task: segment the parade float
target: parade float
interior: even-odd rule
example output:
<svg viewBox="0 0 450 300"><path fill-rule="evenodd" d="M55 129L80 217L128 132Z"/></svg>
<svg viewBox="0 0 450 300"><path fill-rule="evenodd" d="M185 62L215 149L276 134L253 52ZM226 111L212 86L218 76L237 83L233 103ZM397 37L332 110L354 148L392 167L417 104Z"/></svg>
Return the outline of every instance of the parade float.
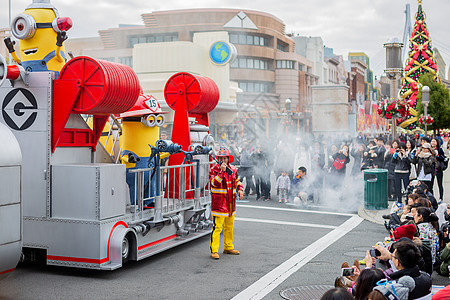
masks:
<svg viewBox="0 0 450 300"><path fill-rule="evenodd" d="M0 238L0 275L13 271L22 252L25 260L40 260L49 265L106 270L118 269L128 260L139 260L209 234L211 230L210 197L208 174L211 163L209 146L214 142L209 132L208 114L218 103L219 95L217 85L209 78L185 73L175 74L167 83L165 89L166 100L177 116L172 135L176 140L159 140L159 125L164 122L152 96L143 95L136 73L127 66L83 56L66 61L63 43L72 24L69 18L61 18L57 11L49 1L36 0L12 22L12 32L20 45L20 57L15 53L14 44L10 39L4 40L17 65L7 65L5 59L0 57L0 98L2 102L2 115L0 119L0 136L9 146L4 157L11 157L6 164L0 164L0 177L11 189L0 194L0 221L3 229ZM99 141L105 126L110 118L119 118L123 127L121 160L112 159ZM161 156L177 155L168 166L160 166ZM92 119L90 125L85 122L87 115Z"/></svg>

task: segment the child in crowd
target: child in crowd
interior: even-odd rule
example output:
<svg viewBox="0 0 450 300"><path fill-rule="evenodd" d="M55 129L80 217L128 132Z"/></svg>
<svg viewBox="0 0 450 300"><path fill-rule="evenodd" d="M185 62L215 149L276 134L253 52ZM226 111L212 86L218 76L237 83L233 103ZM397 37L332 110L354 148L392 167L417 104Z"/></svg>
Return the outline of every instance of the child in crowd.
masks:
<svg viewBox="0 0 450 300"><path fill-rule="evenodd" d="M284 170L283 170L277 180L276 186L277 190L277 193L279 197L279 201L280 203L284 202L284 203L288 202L288 196L290 188L290 180L288 174L289 173Z"/></svg>
<svg viewBox="0 0 450 300"><path fill-rule="evenodd" d="M402 223L408 220L412 220L414 219L414 215L411 211L411 205L404 205L402 210L402 214L400 218L401 223Z"/></svg>

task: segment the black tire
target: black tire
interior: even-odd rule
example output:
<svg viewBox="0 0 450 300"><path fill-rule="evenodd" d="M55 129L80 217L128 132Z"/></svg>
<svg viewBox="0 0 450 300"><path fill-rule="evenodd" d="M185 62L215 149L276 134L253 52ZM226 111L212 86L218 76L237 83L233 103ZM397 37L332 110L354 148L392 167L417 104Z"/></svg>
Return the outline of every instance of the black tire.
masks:
<svg viewBox="0 0 450 300"><path fill-rule="evenodd" d="M130 255L130 249L131 251L130 245L130 241L128 237L128 235L126 235L122 241L122 264L126 263L129 259Z"/></svg>

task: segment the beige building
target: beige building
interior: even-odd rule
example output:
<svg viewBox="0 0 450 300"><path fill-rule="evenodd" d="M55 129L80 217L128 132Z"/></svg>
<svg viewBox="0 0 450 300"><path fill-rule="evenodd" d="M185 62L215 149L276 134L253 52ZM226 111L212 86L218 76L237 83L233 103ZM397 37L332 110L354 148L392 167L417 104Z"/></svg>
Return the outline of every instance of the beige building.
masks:
<svg viewBox="0 0 450 300"><path fill-rule="evenodd" d="M218 84L221 95L219 105L212 117L212 121L230 127L223 127L228 135L247 134L272 136L276 134L282 122L286 99L291 101L290 112L292 123L292 131L311 131L311 86L317 84L319 77L314 74L314 63L295 52L295 43L285 32L285 23L273 15L264 12L234 9L191 9L185 10L164 11L142 14L144 24L140 26L124 26L100 31L100 39L70 39L66 41L66 51L72 51L74 55L87 55L132 66L140 78L144 91L162 100L164 84L170 76L177 72L184 71L211 78ZM237 51L235 59L224 65L214 64L209 56L210 46L217 41L223 41L233 45ZM160 101L163 106L165 101Z"/></svg>

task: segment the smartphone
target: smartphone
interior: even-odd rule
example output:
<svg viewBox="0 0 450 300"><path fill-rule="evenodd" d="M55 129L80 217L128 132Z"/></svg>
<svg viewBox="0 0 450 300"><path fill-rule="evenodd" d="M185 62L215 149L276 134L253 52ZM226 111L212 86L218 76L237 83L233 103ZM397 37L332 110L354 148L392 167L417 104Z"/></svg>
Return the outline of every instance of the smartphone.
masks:
<svg viewBox="0 0 450 300"><path fill-rule="evenodd" d="M370 252L371 257L376 257L381 256L381 252L377 249L371 249Z"/></svg>
<svg viewBox="0 0 450 300"><path fill-rule="evenodd" d="M354 269L352 268L342 268L341 271L341 276L353 276L354 274Z"/></svg>

